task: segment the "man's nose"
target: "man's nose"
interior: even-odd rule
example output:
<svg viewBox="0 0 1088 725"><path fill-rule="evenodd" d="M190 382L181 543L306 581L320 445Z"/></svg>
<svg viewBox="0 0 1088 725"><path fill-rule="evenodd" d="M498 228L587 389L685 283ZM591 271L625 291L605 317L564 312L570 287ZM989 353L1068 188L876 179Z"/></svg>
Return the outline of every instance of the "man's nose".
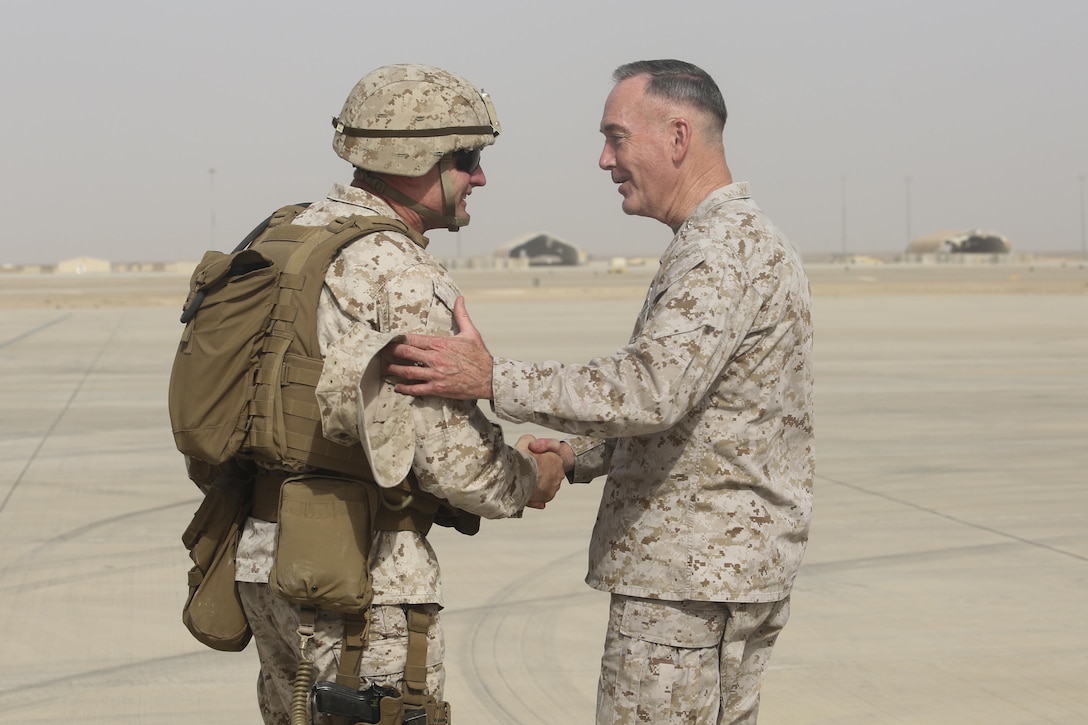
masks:
<svg viewBox="0 0 1088 725"><path fill-rule="evenodd" d="M599 158L599 167L603 170L609 170L615 166L615 157L608 144L605 144L603 149Z"/></svg>

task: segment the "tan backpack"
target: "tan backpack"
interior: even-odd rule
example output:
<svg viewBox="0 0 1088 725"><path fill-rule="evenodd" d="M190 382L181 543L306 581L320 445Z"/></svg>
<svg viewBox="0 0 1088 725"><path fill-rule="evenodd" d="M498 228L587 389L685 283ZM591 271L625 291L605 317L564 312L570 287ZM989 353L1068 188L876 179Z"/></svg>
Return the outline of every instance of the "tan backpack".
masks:
<svg viewBox="0 0 1088 725"><path fill-rule="evenodd" d="M374 231L395 231L420 240L420 235L398 220L376 216L338 218L323 228L290 224L304 206L294 205L279 209L231 253L208 251L195 269L181 321L186 324L174 361L169 384L169 414L178 451L215 466L235 459L318 468L370 480L370 468L361 445L345 446L323 438L315 390L323 366L316 335L316 311L327 267L342 247Z"/></svg>

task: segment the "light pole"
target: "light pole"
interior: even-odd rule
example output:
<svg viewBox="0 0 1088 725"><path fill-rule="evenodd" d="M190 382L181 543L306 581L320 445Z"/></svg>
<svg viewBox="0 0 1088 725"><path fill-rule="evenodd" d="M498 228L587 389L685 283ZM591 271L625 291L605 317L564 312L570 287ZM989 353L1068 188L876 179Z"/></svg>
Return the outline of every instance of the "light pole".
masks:
<svg viewBox="0 0 1088 725"><path fill-rule="evenodd" d="M214 186L215 168L209 168L209 194L210 216L210 230L209 249L215 249L214 239L215 235L215 207Z"/></svg>
<svg viewBox="0 0 1088 725"><path fill-rule="evenodd" d="M1085 199L1085 185L1086 177L1083 173L1080 177L1080 200L1081 222L1081 243L1082 257L1088 260L1088 237L1086 237L1086 222Z"/></svg>
<svg viewBox="0 0 1088 725"><path fill-rule="evenodd" d="M847 248L847 236L846 225L847 221L846 200L846 175L841 176L841 215L842 253L845 257Z"/></svg>
<svg viewBox="0 0 1088 725"><path fill-rule="evenodd" d="M906 197L906 220L907 244L908 248L912 240L911 198L911 178L909 175L905 177Z"/></svg>

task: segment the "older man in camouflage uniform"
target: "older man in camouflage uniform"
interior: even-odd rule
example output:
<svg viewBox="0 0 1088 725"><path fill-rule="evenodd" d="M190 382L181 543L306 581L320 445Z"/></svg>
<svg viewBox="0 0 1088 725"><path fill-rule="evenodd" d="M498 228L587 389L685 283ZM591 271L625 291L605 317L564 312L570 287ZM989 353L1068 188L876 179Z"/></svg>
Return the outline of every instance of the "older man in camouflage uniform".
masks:
<svg viewBox="0 0 1088 725"><path fill-rule="evenodd" d="M391 385L378 383L370 393L365 380L375 355L396 332L452 333L451 311L459 290L442 266L413 238L394 232L378 232L347 245L328 268L317 315L318 337L325 363L318 391L324 436L348 445L366 440L375 479L394 484L413 472L420 488L459 509L489 518L510 517L529 505L540 507L553 495L563 478L562 461L554 453L544 456L504 445L501 429L491 424L473 403L440 399L414 400L393 392ZM341 216L380 215L401 220L418 233L443 226L453 230L468 223L466 196L487 182L478 155L500 132L489 98L461 77L440 69L416 64L381 67L358 81L335 122L334 149L356 168L353 185L336 184L325 199L308 207L293 223L320 227ZM441 700L444 679L439 568L433 549L417 531L377 531L370 574L374 595L360 673L364 686L401 687L407 658L408 630L404 605L421 605L429 616L426 681L430 694ZM268 587L277 524L252 516L246 523L238 548L235 579L260 653L259 705L267 725L288 725L293 681L299 664L299 608L277 597ZM344 628L340 615L319 610L311 645L318 682L336 675Z"/></svg>
<svg viewBox="0 0 1088 725"><path fill-rule="evenodd" d="M600 126L606 142L599 163L619 186L625 212L656 218L674 230L627 347L584 365L531 364L490 356L459 300L454 314L462 333L449 339L409 335L407 343L389 347L392 356L417 363L413 369L394 363L387 369L419 382L397 388L409 393L490 399L503 419L533 422L580 436L566 441L537 441L531 448L561 452L572 480L584 482L608 473L589 553L588 584L612 594L598 699L597 723L755 723L762 675L776 638L788 619L790 593L808 538L814 471L810 293L798 254L749 197L749 184L733 182L721 145L726 106L714 81L698 67L677 61L641 61L618 68Z"/></svg>

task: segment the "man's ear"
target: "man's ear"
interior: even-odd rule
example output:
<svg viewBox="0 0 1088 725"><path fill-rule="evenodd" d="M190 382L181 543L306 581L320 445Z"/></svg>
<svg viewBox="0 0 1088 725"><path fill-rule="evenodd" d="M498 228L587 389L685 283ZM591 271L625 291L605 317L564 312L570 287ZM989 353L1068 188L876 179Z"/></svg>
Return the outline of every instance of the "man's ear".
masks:
<svg viewBox="0 0 1088 725"><path fill-rule="evenodd" d="M690 148L693 133L691 125L687 119L682 117L677 117L670 120L671 128L671 134L670 139L672 151L672 159L675 165L681 163L684 159Z"/></svg>

